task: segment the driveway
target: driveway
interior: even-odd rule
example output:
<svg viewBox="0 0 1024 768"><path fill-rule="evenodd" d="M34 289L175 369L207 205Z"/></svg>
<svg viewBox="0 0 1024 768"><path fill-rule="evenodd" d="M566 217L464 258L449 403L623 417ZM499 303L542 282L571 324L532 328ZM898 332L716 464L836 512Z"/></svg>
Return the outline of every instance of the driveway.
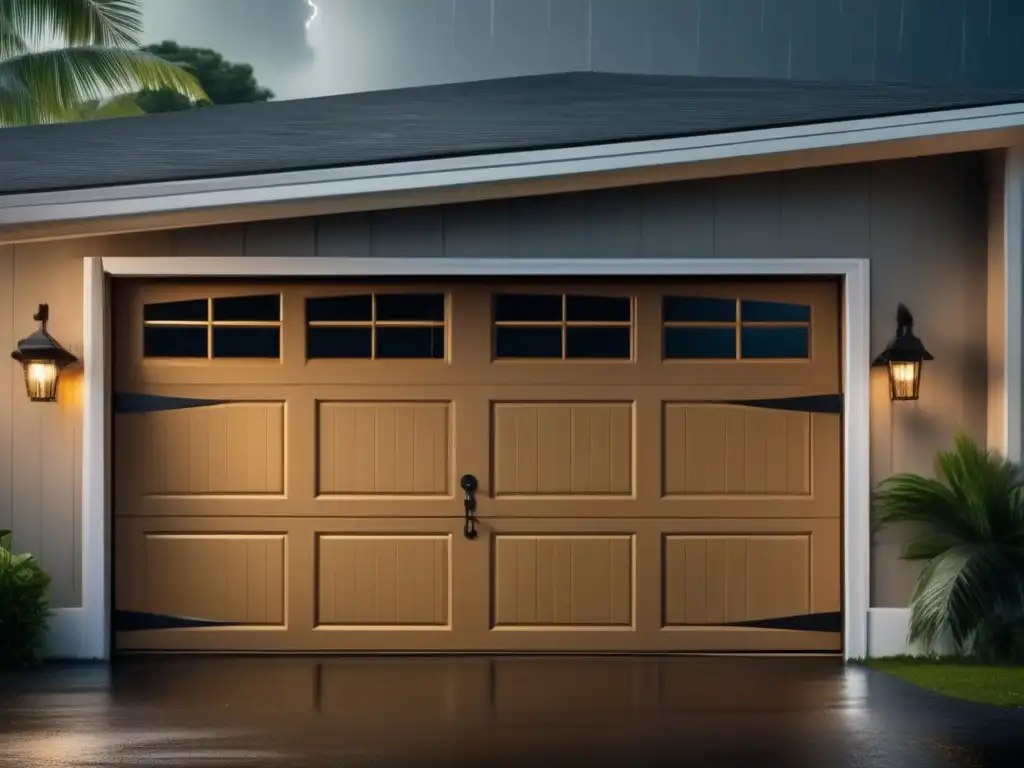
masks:
<svg viewBox="0 0 1024 768"><path fill-rule="evenodd" d="M609 657L383 658L179 657L124 659L112 665L62 665L0 678L0 766L57 766L332 766L534 766L572 764L603 766L842 766L887 767L1020 765L1024 750L1024 718L1020 713L952 702L877 673L821 658Z"/></svg>

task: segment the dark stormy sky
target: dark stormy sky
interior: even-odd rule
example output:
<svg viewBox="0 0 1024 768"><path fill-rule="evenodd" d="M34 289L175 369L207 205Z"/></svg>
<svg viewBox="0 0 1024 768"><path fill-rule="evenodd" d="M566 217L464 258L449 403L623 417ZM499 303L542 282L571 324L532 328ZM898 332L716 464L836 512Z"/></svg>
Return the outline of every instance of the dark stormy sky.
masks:
<svg viewBox="0 0 1024 768"><path fill-rule="evenodd" d="M230 59L252 63L260 81L274 89L281 99L533 73L582 70L859 81L894 81L1024 87L1024 0L145 0L147 40L176 39L181 43L214 47Z"/></svg>

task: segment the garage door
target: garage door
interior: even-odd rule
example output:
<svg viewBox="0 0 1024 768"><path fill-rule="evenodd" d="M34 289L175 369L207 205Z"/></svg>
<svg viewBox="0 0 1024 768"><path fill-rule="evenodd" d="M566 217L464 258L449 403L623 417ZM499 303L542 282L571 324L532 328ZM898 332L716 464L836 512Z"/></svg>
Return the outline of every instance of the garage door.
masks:
<svg viewBox="0 0 1024 768"><path fill-rule="evenodd" d="M840 650L840 333L838 284L817 280L487 284L468 280L432 285L289 283L119 283L116 288L115 497L115 637L120 649L323 651L747 651ZM463 477L475 479L475 522L466 519Z"/></svg>

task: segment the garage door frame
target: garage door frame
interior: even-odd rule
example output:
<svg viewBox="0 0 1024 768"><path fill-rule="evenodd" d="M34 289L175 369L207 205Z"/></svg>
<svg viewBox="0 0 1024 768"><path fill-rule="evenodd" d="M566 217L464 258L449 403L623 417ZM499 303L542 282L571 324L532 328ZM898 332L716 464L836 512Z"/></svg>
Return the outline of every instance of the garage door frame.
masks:
<svg viewBox="0 0 1024 768"><path fill-rule="evenodd" d="M111 476L113 469L109 437L112 420L109 277L184 278L190 277L251 279L264 277L341 278L395 277L428 278L463 276L508 277L712 277L825 276L842 279L842 355L844 403L843 434L843 655L847 660L867 656L870 547L869 408L870 379L869 318L869 263L867 259L454 259L442 260L322 257L280 259L244 257L111 258L87 257L84 262L84 352L91 364L85 372L83 398L83 602L79 634L84 655L106 659L110 653Z"/></svg>

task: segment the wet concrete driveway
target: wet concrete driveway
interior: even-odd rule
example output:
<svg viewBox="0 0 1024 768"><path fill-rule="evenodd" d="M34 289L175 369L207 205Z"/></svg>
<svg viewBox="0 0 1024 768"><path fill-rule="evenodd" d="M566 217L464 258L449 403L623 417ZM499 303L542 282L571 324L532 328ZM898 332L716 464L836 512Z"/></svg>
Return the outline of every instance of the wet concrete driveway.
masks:
<svg viewBox="0 0 1024 768"><path fill-rule="evenodd" d="M137 657L106 665L54 666L30 673L0 676L0 765L7 766L283 766L544 766L548 765L641 766L843 766L886 767L1023 765L1024 721L1022 713L952 702L876 673L828 659L802 658L293 658Z"/></svg>

